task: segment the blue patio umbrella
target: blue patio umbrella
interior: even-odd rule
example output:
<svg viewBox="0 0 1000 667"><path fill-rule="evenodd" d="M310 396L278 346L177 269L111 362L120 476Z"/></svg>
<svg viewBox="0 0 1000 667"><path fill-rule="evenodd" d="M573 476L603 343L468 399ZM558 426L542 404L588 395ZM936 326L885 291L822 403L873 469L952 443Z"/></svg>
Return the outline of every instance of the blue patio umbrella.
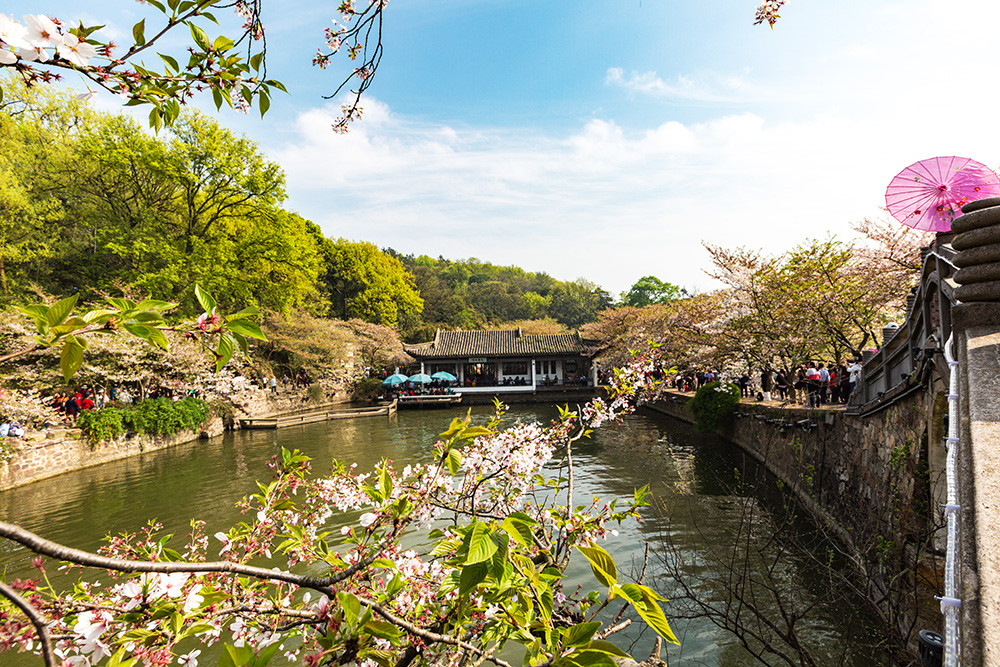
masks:
<svg viewBox="0 0 1000 667"><path fill-rule="evenodd" d="M424 373L419 373L408 377L406 381L423 384L430 383L432 380L431 376Z"/></svg>
<svg viewBox="0 0 1000 667"><path fill-rule="evenodd" d="M452 382L458 379L452 374L444 371L440 371L431 375L431 378L439 380Z"/></svg>
<svg viewBox="0 0 1000 667"><path fill-rule="evenodd" d="M407 376L398 373L390 376L383 380L382 383L384 385L393 385L400 384L407 381Z"/></svg>

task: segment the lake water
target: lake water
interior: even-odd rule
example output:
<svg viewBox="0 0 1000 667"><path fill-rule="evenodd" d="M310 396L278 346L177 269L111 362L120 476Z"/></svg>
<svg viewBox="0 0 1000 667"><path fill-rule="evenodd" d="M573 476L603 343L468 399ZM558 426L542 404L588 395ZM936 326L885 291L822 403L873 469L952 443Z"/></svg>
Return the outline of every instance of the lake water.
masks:
<svg viewBox="0 0 1000 667"><path fill-rule="evenodd" d="M763 563L770 577L764 584L779 588L792 611L812 607L797 625L803 642L822 664L879 664L879 653L872 648L878 639L860 601L835 591L840 584L812 560L827 558L814 547L806 554L784 554L785 548L815 541L815 527L803 519L790 516L773 480L733 445L694 432L689 426L647 411L601 430L575 446L576 493L581 503L595 496L630 498L634 489L648 483L655 501L638 524L625 525L602 545L615 556L620 571L640 571L647 541L651 546L645 581L675 600L662 603L682 646L670 646L663 657L671 664L738 665L759 664L732 634L720 629L690 604L679 600L678 577L698 601L717 605L733 596L733 586L720 583L730 578L722 566L737 543L750 545L754 564ZM359 470L370 470L383 456L401 464L431 460L430 444L463 411L404 411L388 417L341 420L270 431L242 431L87 469L0 493L0 516L59 543L95 551L102 535L139 531L152 517L164 524L166 531L185 536L191 518L204 519L208 536L241 520L235 502L256 490L255 482L272 476L266 464L282 447L301 450L314 459L313 472L323 474L332 459L358 463ZM0 544L0 564L8 579L34 576L28 552L5 542ZM634 625L612 639L641 659L648 655L653 636ZM776 540L745 540L745 526L788 526ZM555 410L514 406L510 418L549 421ZM592 588L597 587L585 562L573 562L567 576ZM38 665L40 658L0 653L0 665ZM774 618L782 618L781 608L754 589L754 600ZM485 420L486 408L472 410L476 419ZM334 517L333 522L347 523L352 517Z"/></svg>

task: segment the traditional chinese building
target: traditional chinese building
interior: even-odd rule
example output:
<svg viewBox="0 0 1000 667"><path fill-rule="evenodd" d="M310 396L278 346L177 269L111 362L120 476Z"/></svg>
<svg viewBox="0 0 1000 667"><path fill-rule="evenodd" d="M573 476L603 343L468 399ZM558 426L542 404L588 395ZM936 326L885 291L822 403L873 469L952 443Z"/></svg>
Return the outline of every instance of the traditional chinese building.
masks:
<svg viewBox="0 0 1000 667"><path fill-rule="evenodd" d="M421 372L432 374L443 371L454 375L462 392L481 390L490 392L503 391L533 391L540 386L596 386L597 369L593 362L596 346L594 342L585 340L579 334L525 335L519 328L514 330L480 331L437 331L434 340L430 342L404 346L407 353L419 362Z"/></svg>

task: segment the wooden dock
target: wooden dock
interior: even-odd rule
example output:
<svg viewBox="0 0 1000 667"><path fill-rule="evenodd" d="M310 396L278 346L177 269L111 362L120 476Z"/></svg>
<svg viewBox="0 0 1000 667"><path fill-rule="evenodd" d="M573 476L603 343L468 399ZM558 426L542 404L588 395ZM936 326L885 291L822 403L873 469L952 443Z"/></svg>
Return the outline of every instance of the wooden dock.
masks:
<svg viewBox="0 0 1000 667"><path fill-rule="evenodd" d="M398 397L399 409L423 408L456 406L462 403L462 393L455 394L433 395L406 395Z"/></svg>
<svg viewBox="0 0 1000 667"><path fill-rule="evenodd" d="M259 417L251 417L239 419L241 429L276 429L285 427L338 419L343 419L360 417L387 416L396 412L398 402L394 400L391 404L372 407L340 409L342 410L324 409Z"/></svg>

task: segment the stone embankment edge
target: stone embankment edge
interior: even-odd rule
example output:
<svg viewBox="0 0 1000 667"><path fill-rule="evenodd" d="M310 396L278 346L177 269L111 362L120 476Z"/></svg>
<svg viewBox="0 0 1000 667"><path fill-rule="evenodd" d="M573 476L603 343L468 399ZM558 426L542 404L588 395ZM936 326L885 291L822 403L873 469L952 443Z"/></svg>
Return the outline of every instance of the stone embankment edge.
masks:
<svg viewBox="0 0 1000 667"><path fill-rule="evenodd" d="M737 446L760 463L772 474L782 481L785 486L793 492L796 498L810 513L818 521L847 547L855 557L860 559L860 554L850 531L839 523L812 497L811 492L802 488L799 481L780 468L775 462L736 438L726 434L717 434L722 438ZM693 425L694 420L688 407L689 402L693 399L693 395L679 394L671 394L667 399L645 405L649 409ZM814 411L810 410L783 409L741 404L740 409L766 415L776 413L787 414L791 413L800 418L809 418Z"/></svg>
<svg viewBox="0 0 1000 667"><path fill-rule="evenodd" d="M52 477L153 451L161 450L200 439L207 439L221 435L228 426L221 418L214 416L201 429L184 431L170 436L155 436L137 435L119 438L93 446L81 437L78 430L73 430L72 435L21 443L10 459L0 462L0 492ZM277 394L266 391L254 392L249 401L233 402L236 429L241 416L277 415L297 412L307 403L304 392L285 392ZM342 404L344 398L337 396L335 400L316 405L317 409Z"/></svg>
<svg viewBox="0 0 1000 667"><path fill-rule="evenodd" d="M125 436L93 446L76 431L75 436L27 443L15 451L14 456L0 464L0 492L72 471L79 470L200 439L205 439L223 434L223 421L215 416L199 430L186 430L170 436L135 435L131 437Z"/></svg>

